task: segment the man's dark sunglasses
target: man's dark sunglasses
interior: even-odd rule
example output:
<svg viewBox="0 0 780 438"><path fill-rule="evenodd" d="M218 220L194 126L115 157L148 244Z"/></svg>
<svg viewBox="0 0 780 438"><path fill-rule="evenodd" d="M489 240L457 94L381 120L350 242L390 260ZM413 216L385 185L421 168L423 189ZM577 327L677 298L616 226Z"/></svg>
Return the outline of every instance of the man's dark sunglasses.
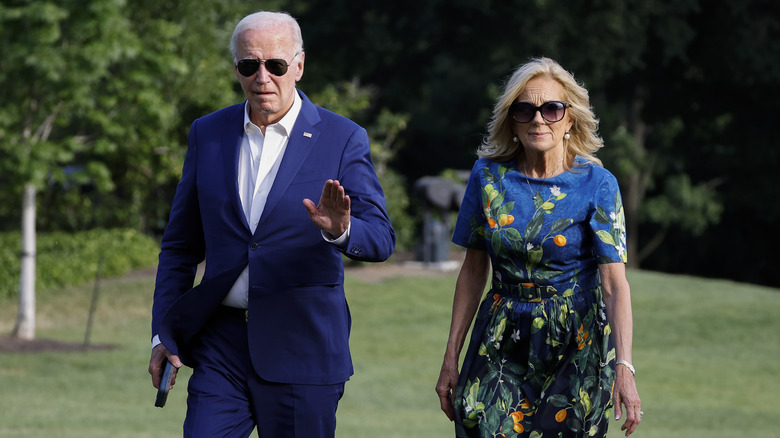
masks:
<svg viewBox="0 0 780 438"><path fill-rule="evenodd" d="M551 101L543 103L540 107L527 102L514 102L509 108L509 114L515 122L522 123L527 123L533 120L538 110L544 119L551 123L559 121L564 117L566 108L569 103L558 101Z"/></svg>
<svg viewBox="0 0 780 438"><path fill-rule="evenodd" d="M283 59L272 59L262 60L249 58L245 58L238 61L236 65L238 72L245 77L249 77L256 73L259 69L261 64L265 64L266 70L273 75L277 76L281 76L285 75L290 64ZM297 57L299 53L295 53L293 60Z"/></svg>

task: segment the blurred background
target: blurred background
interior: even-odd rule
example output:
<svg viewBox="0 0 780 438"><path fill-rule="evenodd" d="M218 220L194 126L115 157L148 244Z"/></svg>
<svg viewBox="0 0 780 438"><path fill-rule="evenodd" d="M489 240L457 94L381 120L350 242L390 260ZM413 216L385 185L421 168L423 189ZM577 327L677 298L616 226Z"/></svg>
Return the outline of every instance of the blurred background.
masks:
<svg viewBox="0 0 780 438"><path fill-rule="evenodd" d="M235 79L227 44L235 23L246 14L260 9L286 10L299 19L305 40L306 72L299 86L316 103L355 119L369 130L376 164L386 191L392 218L400 233L399 251L412 251L420 237L422 206L412 187L424 175L458 180L461 170L469 170L500 86L516 66L537 55L555 58L588 88L606 146L598 155L620 181L628 223L631 267L715 277L780 287L777 223L780 218L776 172L780 156L774 125L780 109L780 16L769 0L600 0L577 2L542 0L355 1L339 0L275 1L201 0L162 2L148 0L38 1L2 0L0 16L0 232L19 231L24 193L33 194L37 207L36 227L39 233L125 228L158 237L164 228L186 148L187 130L194 119L243 98Z"/></svg>
<svg viewBox="0 0 780 438"><path fill-rule="evenodd" d="M0 436L175 436L180 432L184 390L178 389L163 415L151 407L154 394L146 374L151 296L157 252L183 162L189 125L198 117L243 99L227 47L233 28L242 16L258 10L286 10L300 21L306 50L305 76L298 86L316 103L353 119L368 129L374 159L398 236L398 250L387 266L429 254L449 256L448 233L458 202L440 201L464 182L502 83L515 68L532 57L547 56L558 61L588 88L606 146L598 155L620 181L628 225L630 271L636 318L635 362L647 416L637 436L662 437L776 436L774 399L778 390L780 281L779 186L776 179L780 150L774 129L780 109L780 13L770 0L590 0L263 1L215 0L0 0L0 332L20 335L20 320L34 329L26 344L0 337ZM446 339L455 273L405 269L377 278L348 272L348 293L355 320L352 342L357 371L340 410L340 437L451 436L451 426L441 414L433 390ZM33 262L35 284L26 302L19 292L23 258ZM431 235L445 246L424 247ZM41 342L34 345L35 313ZM623 435L614 424L610 436Z"/></svg>

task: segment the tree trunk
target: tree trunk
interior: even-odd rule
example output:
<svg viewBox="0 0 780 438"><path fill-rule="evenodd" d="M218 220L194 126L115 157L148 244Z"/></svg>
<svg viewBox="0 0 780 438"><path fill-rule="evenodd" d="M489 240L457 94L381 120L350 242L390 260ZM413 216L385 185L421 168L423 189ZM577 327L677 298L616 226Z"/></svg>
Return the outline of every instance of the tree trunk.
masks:
<svg viewBox="0 0 780 438"><path fill-rule="evenodd" d="M33 184L29 183L24 186L22 218L22 250L18 316L13 336L20 339L31 340L35 339L35 279L36 257L36 231L35 227L36 207L36 189Z"/></svg>
<svg viewBox="0 0 780 438"><path fill-rule="evenodd" d="M627 256L628 260L627 267L637 269L640 267L640 261L638 257L638 237L639 231L637 216L638 218L639 207L641 203L641 195L639 185L640 175L637 169L629 177L625 184L627 188L623 196L623 200L626 224L627 240Z"/></svg>
<svg viewBox="0 0 780 438"><path fill-rule="evenodd" d="M638 97L633 98L629 103L623 123L627 131L632 135L632 149L631 153L633 170L626 180L625 185L626 189L623 195L623 201L626 220L627 236L628 268L639 269L646 252L639 248L639 212L650 182L652 178L657 157L656 153L648 151L646 147L646 138L650 129L642 118L642 110L644 106L643 90L637 90Z"/></svg>

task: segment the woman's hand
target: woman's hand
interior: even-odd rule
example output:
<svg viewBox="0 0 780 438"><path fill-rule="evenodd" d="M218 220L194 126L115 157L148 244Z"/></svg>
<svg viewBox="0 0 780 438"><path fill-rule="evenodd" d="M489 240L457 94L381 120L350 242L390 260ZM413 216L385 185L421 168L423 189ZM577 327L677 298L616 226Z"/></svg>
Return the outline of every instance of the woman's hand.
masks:
<svg viewBox="0 0 780 438"><path fill-rule="evenodd" d="M599 265L599 273L602 280L602 285L608 320L612 329L612 335L615 345L615 353L617 358L631 363L632 356L633 319L632 315L630 287L627 280L624 263L608 263ZM616 364L616 379L613 394L616 418L617 421L623 416L625 407L626 420L620 429L626 431L626 437L635 431L641 420L641 403L636 386L634 375L628 367L622 364Z"/></svg>
<svg viewBox="0 0 780 438"><path fill-rule="evenodd" d="M459 356L467 333L475 314L485 287L490 270L490 259L487 251L468 248L456 284L450 332L439 379L436 387L436 391L440 398L441 408L450 420L454 422L454 399L459 376L458 369Z"/></svg>
<svg viewBox="0 0 780 438"><path fill-rule="evenodd" d="M625 366L618 364L616 368L616 380L613 394L615 409L615 419L618 420L623 416L623 406L625 406L626 419L624 423L621 427L621 430L626 432L625 436L631 435L640 423L642 418L641 403L636 386L634 375Z"/></svg>
<svg viewBox="0 0 780 438"><path fill-rule="evenodd" d="M454 396L458 379L457 365L448 363L446 360L444 361L436 387L436 391L440 398L441 408L450 420L450 421L454 421Z"/></svg>

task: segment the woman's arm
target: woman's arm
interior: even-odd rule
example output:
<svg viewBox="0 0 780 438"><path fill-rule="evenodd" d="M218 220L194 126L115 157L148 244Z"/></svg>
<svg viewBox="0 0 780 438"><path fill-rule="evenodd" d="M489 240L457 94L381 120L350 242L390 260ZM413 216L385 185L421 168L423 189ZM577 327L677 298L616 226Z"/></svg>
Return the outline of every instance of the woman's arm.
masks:
<svg viewBox="0 0 780 438"><path fill-rule="evenodd" d="M630 289L626 276L625 263L609 263L599 265L599 271L601 278L605 304L615 346L617 360L632 364L632 346L633 326ZM641 421L641 403L637 390L634 376L629 367L619 363L616 367L616 380L613 393L616 419L620 419L623 412L621 404L625 406L626 412L626 420L621 427L628 437L634 431Z"/></svg>
<svg viewBox="0 0 780 438"><path fill-rule="evenodd" d="M450 420L454 420L454 394L458 379L458 365L460 353L468 331L480 302L490 271L490 260L487 251L472 249L468 249L457 280L454 297L450 332L443 363L436 389L440 398L441 408Z"/></svg>

